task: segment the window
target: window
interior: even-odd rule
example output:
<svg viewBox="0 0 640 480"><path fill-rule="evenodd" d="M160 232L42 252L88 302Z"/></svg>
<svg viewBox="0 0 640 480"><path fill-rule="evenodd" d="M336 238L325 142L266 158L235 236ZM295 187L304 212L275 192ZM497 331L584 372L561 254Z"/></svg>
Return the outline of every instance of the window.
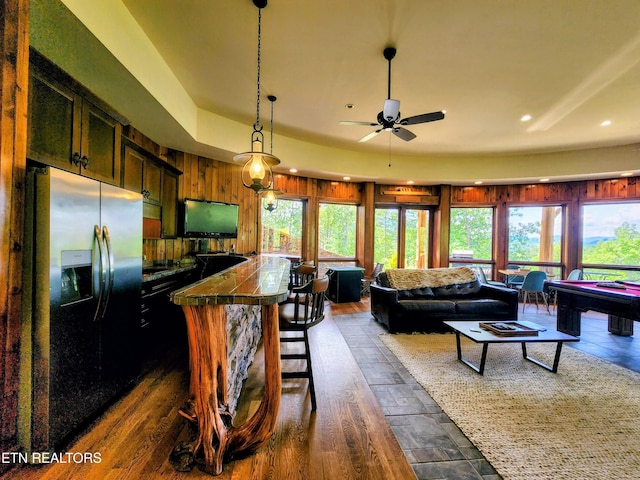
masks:
<svg viewBox="0 0 640 480"><path fill-rule="evenodd" d="M262 224L262 234L261 253L280 253L301 256L302 234L303 202L298 200L293 200L279 199L277 208L270 212L261 208L262 216L261 215Z"/></svg>
<svg viewBox="0 0 640 480"><path fill-rule="evenodd" d="M383 263L384 268L397 268L398 264L398 229L399 213L398 209L390 208L377 208L375 212L374 254L374 263Z"/></svg>
<svg viewBox="0 0 640 480"><path fill-rule="evenodd" d="M484 208L451 208L450 233L450 248L449 255L451 260L458 259L471 259L492 260L493 217L494 209L490 207Z"/></svg>
<svg viewBox="0 0 640 480"><path fill-rule="evenodd" d="M509 207L508 263L526 262L559 263L561 259L562 221L562 206L536 206L534 207Z"/></svg>
<svg viewBox="0 0 640 480"><path fill-rule="evenodd" d="M428 268L429 230L429 210L408 209L404 211L405 219L405 245L404 268Z"/></svg>
<svg viewBox="0 0 640 480"><path fill-rule="evenodd" d="M583 212L583 226L582 261L586 277L597 279L621 279L636 280L640 279L640 245L640 203L604 204L585 205ZM610 268L615 266L631 268Z"/></svg>
<svg viewBox="0 0 640 480"><path fill-rule="evenodd" d="M321 203L319 206L319 258L337 258L354 259L356 255L356 239L357 217L357 209L356 205L335 204Z"/></svg>

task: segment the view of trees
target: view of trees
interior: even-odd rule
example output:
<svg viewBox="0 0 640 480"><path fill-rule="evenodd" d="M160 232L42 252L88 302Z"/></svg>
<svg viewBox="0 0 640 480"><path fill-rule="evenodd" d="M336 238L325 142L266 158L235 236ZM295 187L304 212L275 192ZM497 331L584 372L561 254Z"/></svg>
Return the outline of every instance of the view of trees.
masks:
<svg viewBox="0 0 640 480"><path fill-rule="evenodd" d="M509 261L527 261L560 262L561 248L561 242L562 208L557 206L547 206L543 207L509 207L509 250L508 255Z"/></svg>
<svg viewBox="0 0 640 480"><path fill-rule="evenodd" d="M320 257L341 257L354 258L356 254L356 235L357 207L354 205L332 204L325 203L320 205L319 216L319 241Z"/></svg>
<svg viewBox="0 0 640 480"><path fill-rule="evenodd" d="M276 253L281 252L297 255L301 255L302 219L303 207L304 205L302 201L288 200L279 200L277 208L270 212L262 209L262 252L267 253Z"/></svg>
<svg viewBox="0 0 640 480"><path fill-rule="evenodd" d="M405 237L405 249L404 268L427 268L428 264L428 242L429 220L429 210L408 209L404 211L406 228Z"/></svg>
<svg viewBox="0 0 640 480"><path fill-rule="evenodd" d="M583 264L640 266L640 203L625 204L624 216L619 204L605 205L586 205L584 209L583 232ZM508 256L510 262L560 262L561 243L562 208L558 206L509 207ZM405 215L405 268L424 268L427 254L428 236L428 210L401 208L377 208L375 214L374 262L382 262L386 268L398 268L399 214ZM466 254L477 260L492 260L493 208L451 208L450 255ZM354 258L356 249L356 205L320 203L319 218L319 235L320 257L339 257ZM272 212L262 211L262 252L300 253L304 201L280 200L278 208ZM627 277L629 272L616 272Z"/></svg>
<svg viewBox="0 0 640 480"><path fill-rule="evenodd" d="M375 209L374 263L383 263L384 268L397 268L398 234L398 229L399 213L398 209Z"/></svg>
<svg viewBox="0 0 640 480"><path fill-rule="evenodd" d="M583 262L594 264L631 265L640 265L640 232L638 232L638 226L629 222L623 222L621 226L615 229L615 237L603 239L592 245L585 245L583 251Z"/></svg>
<svg viewBox="0 0 640 480"><path fill-rule="evenodd" d="M493 208L451 208L450 237L450 256L454 257L454 251L458 252L461 251L472 252L472 258L487 260L492 260L493 211Z"/></svg>

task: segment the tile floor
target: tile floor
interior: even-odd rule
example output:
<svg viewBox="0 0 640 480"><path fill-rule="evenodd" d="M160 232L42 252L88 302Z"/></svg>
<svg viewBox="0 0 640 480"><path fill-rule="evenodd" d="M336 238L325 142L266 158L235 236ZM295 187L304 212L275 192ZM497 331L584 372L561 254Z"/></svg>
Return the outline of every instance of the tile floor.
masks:
<svg viewBox="0 0 640 480"><path fill-rule="evenodd" d="M501 478L489 463L389 351L378 338L379 333L386 333L385 328L375 321L368 312L333 316L373 392L419 480L495 480ZM565 344L565 348L575 348L636 371L640 373L640 338L615 336L607 333L606 316L588 311L582 318L582 333L580 342ZM524 315L520 306L519 318L555 328L555 311L548 315L542 308L537 312L533 306L528 306ZM635 322L636 335L640 335L639 324Z"/></svg>

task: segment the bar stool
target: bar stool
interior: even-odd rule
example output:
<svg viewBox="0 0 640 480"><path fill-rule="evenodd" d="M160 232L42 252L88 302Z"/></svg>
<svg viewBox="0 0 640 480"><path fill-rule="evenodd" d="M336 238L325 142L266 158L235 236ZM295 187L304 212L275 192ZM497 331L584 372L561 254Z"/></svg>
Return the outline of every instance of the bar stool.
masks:
<svg viewBox="0 0 640 480"><path fill-rule="evenodd" d="M279 315L281 351L280 357L282 361L291 360L305 360L305 368L295 371L287 371L282 369L282 379L305 378L309 379L309 390L311 399L312 411L316 410L317 405L312 370L312 363L308 335L308 329L324 320L324 312L325 294L328 288L329 280L326 276L322 278L310 280L305 286L293 288L294 298L293 302L280 304ZM303 353L290 353L284 344L299 343L303 344L304 349ZM288 332L294 332L294 335L281 335Z"/></svg>

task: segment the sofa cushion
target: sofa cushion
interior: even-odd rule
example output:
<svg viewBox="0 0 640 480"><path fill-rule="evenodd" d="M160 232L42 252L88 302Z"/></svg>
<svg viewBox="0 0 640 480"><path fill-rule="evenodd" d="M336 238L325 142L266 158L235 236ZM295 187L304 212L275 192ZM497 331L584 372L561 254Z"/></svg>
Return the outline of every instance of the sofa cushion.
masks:
<svg viewBox="0 0 640 480"><path fill-rule="evenodd" d="M482 315L486 314L487 318L493 318L494 315L499 314L507 314L510 312L509 305L505 302L493 299L473 299L465 300L461 299L455 301L456 308L456 312L460 314L477 314Z"/></svg>
<svg viewBox="0 0 640 480"><path fill-rule="evenodd" d="M419 288L408 290L398 290L398 299L402 300L403 299L410 299L429 298L433 298L434 294L431 288L427 287Z"/></svg>
<svg viewBox="0 0 640 480"><path fill-rule="evenodd" d="M479 293L481 289L481 283L476 279L475 281L461 284L448 285L440 287L432 288L433 294L437 297L441 297L445 298L463 296L475 295Z"/></svg>
<svg viewBox="0 0 640 480"><path fill-rule="evenodd" d="M428 300L421 300L417 299L415 300L400 300L398 303L400 309L406 312L418 312L427 316L430 314L456 314L456 305L453 301L447 300L432 299ZM417 321L420 317L416 317Z"/></svg>

